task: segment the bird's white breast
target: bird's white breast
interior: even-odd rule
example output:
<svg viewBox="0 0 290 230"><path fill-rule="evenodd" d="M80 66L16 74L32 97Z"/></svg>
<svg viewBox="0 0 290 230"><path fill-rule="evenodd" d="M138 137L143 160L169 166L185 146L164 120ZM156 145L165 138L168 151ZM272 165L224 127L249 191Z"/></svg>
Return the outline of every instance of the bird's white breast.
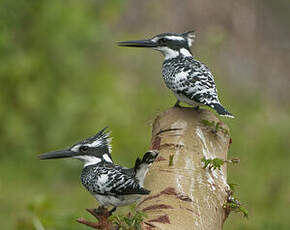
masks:
<svg viewBox="0 0 290 230"><path fill-rule="evenodd" d="M192 100L189 98L181 94L174 93L177 99L180 101L193 106L196 107L194 106L199 106L203 104L199 103L198 103L193 100Z"/></svg>
<svg viewBox="0 0 290 230"><path fill-rule="evenodd" d="M94 194L95 198L100 202L100 204L105 206L110 205L118 207L121 206L125 206L131 204L135 202L142 197L140 196L142 195L124 195L114 196L106 195Z"/></svg>

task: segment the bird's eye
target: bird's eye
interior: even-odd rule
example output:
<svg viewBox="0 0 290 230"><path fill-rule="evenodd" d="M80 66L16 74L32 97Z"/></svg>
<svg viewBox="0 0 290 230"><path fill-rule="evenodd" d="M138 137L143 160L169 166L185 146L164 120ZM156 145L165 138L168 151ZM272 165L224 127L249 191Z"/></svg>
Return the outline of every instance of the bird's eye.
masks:
<svg viewBox="0 0 290 230"><path fill-rule="evenodd" d="M89 149L89 147L87 146L82 146L78 149L82 152L87 152Z"/></svg>
<svg viewBox="0 0 290 230"><path fill-rule="evenodd" d="M161 44L165 44L167 41L167 39L166 38L163 38L159 39L159 41Z"/></svg>

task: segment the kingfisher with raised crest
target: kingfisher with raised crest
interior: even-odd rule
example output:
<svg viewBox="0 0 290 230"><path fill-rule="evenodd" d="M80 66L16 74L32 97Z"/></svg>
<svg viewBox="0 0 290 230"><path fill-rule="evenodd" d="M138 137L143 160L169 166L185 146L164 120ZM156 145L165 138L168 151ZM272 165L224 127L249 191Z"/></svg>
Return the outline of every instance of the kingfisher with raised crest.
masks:
<svg viewBox="0 0 290 230"><path fill-rule="evenodd" d="M148 40L139 40L118 42L118 46L150 48L160 51L165 56L162 69L163 78L167 87L172 90L177 99L175 106L179 106L179 102L183 102L197 108L201 105L205 105L217 111L219 115L233 118L234 116L223 107L218 98L218 95L214 79L212 74L206 65L195 59L190 49L195 37L194 31L191 31L183 33L165 33L159 34Z"/></svg>
<svg viewBox="0 0 290 230"><path fill-rule="evenodd" d="M84 164L81 175L81 180L83 185L99 202L102 208L105 206L110 205L114 208L110 211L110 215L118 207L128 205L137 201L142 195L146 195L151 192L143 187L145 177L150 167L158 155L158 152L153 150L145 153L142 159L137 158L134 168L128 168L114 164L111 155L111 142L110 133L104 131L106 128L99 132L94 136L90 137L75 144L68 148L62 150L46 153L39 155L39 159L72 158L81 160Z"/></svg>

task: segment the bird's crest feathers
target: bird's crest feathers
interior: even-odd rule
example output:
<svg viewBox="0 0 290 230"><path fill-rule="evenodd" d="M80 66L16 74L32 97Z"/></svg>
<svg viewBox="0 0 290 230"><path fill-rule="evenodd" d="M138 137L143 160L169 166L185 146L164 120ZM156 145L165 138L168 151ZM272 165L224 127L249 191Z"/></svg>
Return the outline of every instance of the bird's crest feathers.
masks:
<svg viewBox="0 0 290 230"><path fill-rule="evenodd" d="M87 147L101 148L107 151L107 153L111 154L111 148L112 150L111 143L112 139L110 136L111 132L105 132L105 130L109 127L105 127L95 135L84 140L83 140L80 142L71 147L71 149L75 149L73 148L78 147L84 145L89 146Z"/></svg>
<svg viewBox="0 0 290 230"><path fill-rule="evenodd" d="M194 40L196 36L195 35L195 31L189 31L182 34L182 35L186 37L188 42L188 46L191 47L193 42L194 42Z"/></svg>

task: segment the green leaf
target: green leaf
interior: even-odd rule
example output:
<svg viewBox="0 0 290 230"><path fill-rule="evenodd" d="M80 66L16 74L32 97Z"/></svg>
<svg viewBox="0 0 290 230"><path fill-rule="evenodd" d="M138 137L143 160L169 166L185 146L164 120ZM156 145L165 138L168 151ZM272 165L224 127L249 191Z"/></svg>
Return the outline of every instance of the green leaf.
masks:
<svg viewBox="0 0 290 230"><path fill-rule="evenodd" d="M238 187L238 184L234 183L228 183L229 186L232 191L234 192L236 188L237 185Z"/></svg>
<svg viewBox="0 0 290 230"><path fill-rule="evenodd" d="M215 125L213 120L212 122L211 122L207 120L201 120L201 123L206 126L213 127Z"/></svg>
<svg viewBox="0 0 290 230"><path fill-rule="evenodd" d="M204 157L203 159L202 157L202 162L204 162L204 164L203 168L209 168L209 169L213 168L214 170L217 169L221 170L221 166L223 165L225 161L222 159L221 158L207 159Z"/></svg>
<svg viewBox="0 0 290 230"><path fill-rule="evenodd" d="M247 217L248 219L248 210L245 208L241 206L239 208L240 213L241 211L246 219Z"/></svg>
<svg viewBox="0 0 290 230"><path fill-rule="evenodd" d="M220 170L222 165L224 164L224 160L220 158L216 158L212 160L213 167L214 169L218 168Z"/></svg>
<svg viewBox="0 0 290 230"><path fill-rule="evenodd" d="M169 157L169 166L173 166L174 165L173 158L174 160L174 156L172 153Z"/></svg>
<svg viewBox="0 0 290 230"><path fill-rule="evenodd" d="M133 211L133 215L132 213L128 213L127 215L114 215L110 217L109 217L112 222L116 224L119 228L117 229L124 230L141 230L141 223L146 215L144 212L140 211Z"/></svg>

